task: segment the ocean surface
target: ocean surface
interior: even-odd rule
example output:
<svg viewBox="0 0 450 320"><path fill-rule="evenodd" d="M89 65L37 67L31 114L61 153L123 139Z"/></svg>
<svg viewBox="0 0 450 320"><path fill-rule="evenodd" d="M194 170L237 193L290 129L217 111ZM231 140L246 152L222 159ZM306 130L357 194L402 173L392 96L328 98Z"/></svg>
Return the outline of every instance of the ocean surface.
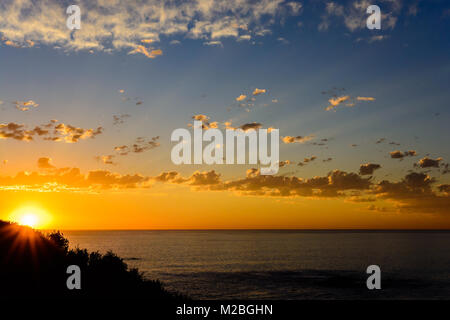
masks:
<svg viewBox="0 0 450 320"><path fill-rule="evenodd" d="M184 293L195 299L450 299L450 232L440 231L425 232L359 231L237 231L64 231L72 246L105 253L110 250L122 257L129 266L138 268L148 278L161 280L167 289ZM366 286L366 268L370 265L378 265L381 269L381 290L368 290Z"/></svg>

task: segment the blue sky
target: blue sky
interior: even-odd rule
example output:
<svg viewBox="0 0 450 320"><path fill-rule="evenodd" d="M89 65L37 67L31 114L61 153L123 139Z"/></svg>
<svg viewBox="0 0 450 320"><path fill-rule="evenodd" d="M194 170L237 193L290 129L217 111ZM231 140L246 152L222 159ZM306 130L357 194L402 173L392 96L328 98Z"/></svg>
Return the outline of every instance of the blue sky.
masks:
<svg viewBox="0 0 450 320"><path fill-rule="evenodd" d="M126 128L107 128L108 136L126 143L135 136L161 135L166 143L172 130L186 125L194 114L205 114L218 121L256 122L281 129L281 135L314 135L321 138L334 139L335 143L327 149L308 146L297 148L282 146L281 159L291 159L319 154L345 158L339 165L347 169L364 159L368 161L380 156L372 145L349 161L345 155L354 152L347 147L352 143L366 145L382 137L400 142L410 149L418 148L434 156L450 156L442 143L448 135L445 119L448 119L449 41L445 35L450 23L445 2L402 4L395 27L379 30L358 29L351 32L339 18L331 17L328 30L317 30L327 3L318 1L303 3L299 15L283 17L274 24L270 34L247 41L237 41L232 37L222 38L220 46L205 46L205 39L190 39L182 34L161 37L157 47L163 50L163 55L151 60L143 55L129 55L125 49L112 52L55 49L49 44L37 44L31 48L15 48L3 44L0 51L3 75L0 79L0 97L3 102L3 121L28 120L37 124L51 118L66 120L85 127L110 126L112 114L128 113L132 115L133 125ZM345 88L344 94L375 97L376 101L363 103L351 108L340 108L333 112L325 112L328 96L320 93L334 87ZM256 104L269 103L268 107L258 106L248 113L238 108L226 111L238 95L252 91L255 87L267 89L267 94ZM40 103L39 111L19 114L8 106L8 101L33 99ZM129 97L138 97L145 103L140 107L122 101L118 89L124 89ZM100 138L89 146L84 146L93 152L105 144ZM50 144L35 148L43 153L56 149ZM367 39L382 34L386 39L371 42ZM315 174L328 169L320 168L307 173ZM418 8L415 15L408 14L411 7ZM75 160L88 166L88 159ZM181 42L176 45L168 44L175 39ZM147 170L145 163L136 169ZM279 101L275 104L271 103L272 98ZM167 157L162 157L160 161L168 161ZM351 1L343 6L353 6Z"/></svg>

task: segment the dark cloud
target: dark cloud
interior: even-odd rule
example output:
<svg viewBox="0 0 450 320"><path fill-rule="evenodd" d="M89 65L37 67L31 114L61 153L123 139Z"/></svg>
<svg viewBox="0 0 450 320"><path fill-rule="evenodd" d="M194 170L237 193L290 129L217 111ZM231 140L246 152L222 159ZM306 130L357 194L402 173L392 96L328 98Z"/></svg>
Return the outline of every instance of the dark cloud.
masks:
<svg viewBox="0 0 450 320"><path fill-rule="evenodd" d="M416 156L417 154L415 150L411 150L403 152L399 151L400 150L397 150L390 152L390 157L394 159L402 159L405 157L412 156Z"/></svg>
<svg viewBox="0 0 450 320"><path fill-rule="evenodd" d="M360 165L359 174L362 175L372 175L374 171L382 167L378 164L368 163L366 164L362 164Z"/></svg>
<svg viewBox="0 0 450 320"><path fill-rule="evenodd" d="M411 212L436 213L450 214L450 196L448 195L442 196L435 193L432 187L435 182L435 179L424 173L411 172L404 177L400 182L390 182L385 180L380 182L374 186L373 191L380 198L390 200L396 202L399 210Z"/></svg>
<svg viewBox="0 0 450 320"><path fill-rule="evenodd" d="M263 126L262 125L261 123L251 122L253 123L247 123L243 125L242 125L238 128L240 129L246 132L246 131L259 129Z"/></svg>
<svg viewBox="0 0 450 320"><path fill-rule="evenodd" d="M45 157L41 157L43 158L39 158L37 162L38 168L43 169L52 169L56 168L51 164L51 158Z"/></svg>
<svg viewBox="0 0 450 320"><path fill-rule="evenodd" d="M316 156L312 156L309 158L304 158L304 162L303 160L304 163L308 163L313 161L317 159L317 158Z"/></svg>
<svg viewBox="0 0 450 320"><path fill-rule="evenodd" d="M94 138L103 132L103 128L99 127L96 129L84 129L58 122L57 120L51 120L49 123L35 127L31 130L27 129L25 125L16 123L0 124L0 139L12 139L22 141L30 141L34 140L34 137L41 137L45 140L52 141L63 141L67 143L74 143L84 139Z"/></svg>
<svg viewBox="0 0 450 320"><path fill-rule="evenodd" d="M198 171L194 172L191 176L187 178L183 178L179 173L175 171L163 172L157 176L152 179L161 182L168 182L178 184L185 184L193 186L201 186L216 185L221 183L220 176L221 175L212 170L203 172Z"/></svg>
<svg viewBox="0 0 450 320"><path fill-rule="evenodd" d="M425 158L420 159L418 163L416 164L421 168L439 168L440 164L440 162L444 159L440 158L434 159L427 157L423 157Z"/></svg>

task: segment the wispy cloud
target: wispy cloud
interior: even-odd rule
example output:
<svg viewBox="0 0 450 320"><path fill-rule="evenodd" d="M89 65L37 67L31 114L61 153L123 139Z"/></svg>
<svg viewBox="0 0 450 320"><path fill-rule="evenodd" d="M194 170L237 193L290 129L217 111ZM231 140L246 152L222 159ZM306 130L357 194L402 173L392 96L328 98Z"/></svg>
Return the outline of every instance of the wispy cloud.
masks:
<svg viewBox="0 0 450 320"><path fill-rule="evenodd" d="M147 0L139 1L139 5L131 6L127 0L106 1L102 0L79 0L76 4L80 6L82 14L81 29L73 32L67 29L65 11L67 4L58 0L36 1L24 0L20 1L1 1L0 6L0 31L8 45L27 46L38 44L61 47L67 50L92 50L101 51L126 49L133 53L140 53L150 58L161 54L157 51L150 51L141 44L154 44L159 41L161 36L169 37L178 36L204 40L209 44L224 38L238 38L250 32L257 34L262 34L276 23L280 17L296 15L300 14L301 4L294 2L285 2L281 0L243 1L238 0L222 1L218 0L206 1L191 0L180 2L172 2L157 0Z"/></svg>

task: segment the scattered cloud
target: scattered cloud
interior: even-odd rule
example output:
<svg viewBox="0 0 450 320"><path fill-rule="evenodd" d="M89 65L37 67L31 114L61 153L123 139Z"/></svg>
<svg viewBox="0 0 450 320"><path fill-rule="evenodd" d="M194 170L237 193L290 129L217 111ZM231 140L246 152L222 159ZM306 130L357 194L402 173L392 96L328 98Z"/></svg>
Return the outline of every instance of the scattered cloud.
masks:
<svg viewBox="0 0 450 320"><path fill-rule="evenodd" d="M38 1L30 5L29 1L3 1L0 5L0 33L4 36L6 45L23 46L45 45L61 48L67 51L91 50L109 52L113 50L124 50L135 53L140 53L150 58L159 55L158 51L153 52L141 45L159 42L161 37L168 38L175 36L194 39L200 39L210 43L225 38L233 38L237 40L248 34L254 34L260 36L270 33L272 28L283 18L299 14L302 6L296 2L285 2L281 0L269 1L253 1L249 0L224 2L219 0L203 1L189 0L181 2L173 2L149 0L142 0L134 7L124 0L105 1L101 0L77 0L83 14L81 31L72 32L66 28L66 3L58 0L49 0L44 2Z"/></svg>
<svg viewBox="0 0 450 320"><path fill-rule="evenodd" d="M333 109L337 107L342 103L350 99L350 96L346 95L347 96L342 96L328 99L329 105L326 109L328 111Z"/></svg>
<svg viewBox="0 0 450 320"><path fill-rule="evenodd" d="M140 153L156 148L160 146L160 143L156 141L158 141L160 137L156 136L149 139L142 137L138 137L133 144L129 145L115 146L114 151L118 152L119 155L124 156L128 155L130 153Z"/></svg>
<svg viewBox="0 0 450 320"><path fill-rule="evenodd" d="M375 97L365 97L359 96L355 98L353 98L349 95L342 95L338 96L335 92L328 100L329 105L327 106L325 110L327 111L334 110L338 107L343 104L347 107L353 107L359 102L365 101L366 102L371 101L375 101Z"/></svg>
<svg viewBox="0 0 450 320"><path fill-rule="evenodd" d="M32 100L27 100L29 101L14 101L13 103L15 106L15 108L21 111L29 111L31 107L32 108L36 108L40 105L38 104Z"/></svg>

